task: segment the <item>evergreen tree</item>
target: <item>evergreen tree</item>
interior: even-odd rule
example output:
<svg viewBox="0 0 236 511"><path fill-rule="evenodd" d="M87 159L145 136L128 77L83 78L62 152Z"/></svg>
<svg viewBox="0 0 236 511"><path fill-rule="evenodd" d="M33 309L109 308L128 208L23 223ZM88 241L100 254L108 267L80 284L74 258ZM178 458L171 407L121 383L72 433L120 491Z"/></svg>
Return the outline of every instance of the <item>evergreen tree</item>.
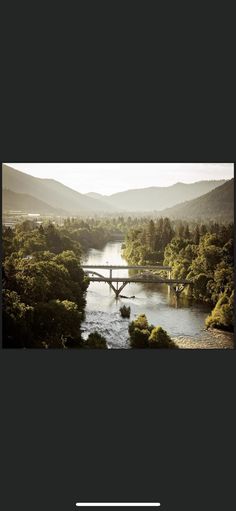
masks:
<svg viewBox="0 0 236 511"><path fill-rule="evenodd" d="M193 233L193 240L194 244L199 245L200 237L200 232L199 227L197 224L196 226Z"/></svg>

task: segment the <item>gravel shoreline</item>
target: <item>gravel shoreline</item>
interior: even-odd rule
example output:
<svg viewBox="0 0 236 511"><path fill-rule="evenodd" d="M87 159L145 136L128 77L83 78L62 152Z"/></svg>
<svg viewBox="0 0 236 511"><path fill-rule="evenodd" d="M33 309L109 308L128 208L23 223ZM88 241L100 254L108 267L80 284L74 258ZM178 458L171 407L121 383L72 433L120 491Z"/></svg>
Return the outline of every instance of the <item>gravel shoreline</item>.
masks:
<svg viewBox="0 0 236 511"><path fill-rule="evenodd" d="M182 337L174 337L172 338L180 348L185 349L234 349L234 333L215 329L210 329L208 330L204 330L199 338L195 339L193 338L181 336Z"/></svg>

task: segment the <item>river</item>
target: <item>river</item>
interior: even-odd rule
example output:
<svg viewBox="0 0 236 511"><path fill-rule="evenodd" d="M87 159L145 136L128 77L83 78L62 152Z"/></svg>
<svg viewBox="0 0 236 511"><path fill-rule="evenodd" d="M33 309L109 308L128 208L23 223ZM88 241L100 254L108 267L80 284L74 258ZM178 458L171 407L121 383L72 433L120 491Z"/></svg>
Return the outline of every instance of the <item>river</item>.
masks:
<svg viewBox="0 0 236 511"><path fill-rule="evenodd" d="M174 296L170 293L166 284L151 284L133 283L129 284L123 289L122 294L130 298L119 298L116 300L115 295L107 283L99 282L91 282L88 288L87 293L86 318L82 325L83 335L84 339L95 330L106 337L109 348L129 348L128 333L128 322L141 313L145 313L150 323L162 326L171 336L176 338L184 336L194 340L200 340L205 328L205 319L209 313L210 308L203 304L197 304L182 296L178 300L178 306ZM108 243L100 250L94 249L90 249L87 255L84 259L84 264L99 265L127 265L126 261L121 254L122 241L113 241ZM131 315L130 320L121 318L119 309L123 304L131 306ZM113 276L128 276L128 270L117 270L113 272ZM108 276L108 270L100 270L101 274Z"/></svg>

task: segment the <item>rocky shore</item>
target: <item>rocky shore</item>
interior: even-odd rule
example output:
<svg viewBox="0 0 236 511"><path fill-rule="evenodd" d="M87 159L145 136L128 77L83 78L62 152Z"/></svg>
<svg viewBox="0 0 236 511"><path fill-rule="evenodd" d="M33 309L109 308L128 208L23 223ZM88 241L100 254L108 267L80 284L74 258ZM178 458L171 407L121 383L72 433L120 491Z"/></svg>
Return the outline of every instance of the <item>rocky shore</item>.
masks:
<svg viewBox="0 0 236 511"><path fill-rule="evenodd" d="M202 334L196 339L188 337L174 337L173 340L178 344L179 348L186 349L234 349L234 333L215 329L209 329L207 330L203 330Z"/></svg>

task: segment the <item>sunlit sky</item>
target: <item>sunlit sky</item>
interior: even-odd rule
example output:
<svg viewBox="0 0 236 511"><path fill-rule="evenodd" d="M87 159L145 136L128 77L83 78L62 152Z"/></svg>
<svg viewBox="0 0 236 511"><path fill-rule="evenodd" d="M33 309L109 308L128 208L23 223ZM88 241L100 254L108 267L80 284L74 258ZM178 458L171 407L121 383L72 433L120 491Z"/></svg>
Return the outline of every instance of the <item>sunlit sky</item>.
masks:
<svg viewBox="0 0 236 511"><path fill-rule="evenodd" d="M95 192L107 195L128 189L141 188L153 186L169 186L177 182L189 183L203 180L226 179L232 179L234 172L233 163L5 163L21 171L36 177L54 179L82 193Z"/></svg>

